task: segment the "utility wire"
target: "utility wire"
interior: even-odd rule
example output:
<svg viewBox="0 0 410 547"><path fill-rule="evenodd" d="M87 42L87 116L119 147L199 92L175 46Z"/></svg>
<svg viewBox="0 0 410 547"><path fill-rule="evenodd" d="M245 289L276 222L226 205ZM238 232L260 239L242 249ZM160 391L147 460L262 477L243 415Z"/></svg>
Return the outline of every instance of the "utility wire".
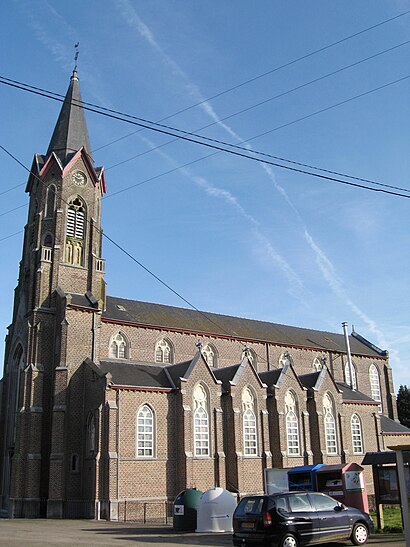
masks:
<svg viewBox="0 0 410 547"><path fill-rule="evenodd" d="M109 109L103 108L99 110L95 107L85 106L87 103L80 101L72 101L73 105L98 114L134 125L183 140L204 146L209 148L280 168L347 185L360 188L408 198L410 197L403 194L362 185L326 175L310 172L302 169L255 157L250 153L269 157L269 154L252 150L230 143L207 137L190 132L163 125ZM298 120L306 119L340 105L345 104L359 97L362 97L374 92L410 78L410 74L401 78L355 96L305 116ZM19 83L3 82L0 75L0 82L10 86L15 87L27 92L37 94L61 102L63 101L59 98L53 97L44 92L23 88L24 84ZM295 121L283 125L269 130L245 140L246 143L250 141L297 122ZM381 184L373 182L371 184ZM206 142L197 139L201 139Z"/></svg>
<svg viewBox="0 0 410 547"><path fill-rule="evenodd" d="M408 40L392 47L340 68L334 71L293 88L282 93L234 113L219 120L201 127L195 131L200 131L248 111L298 90L360 64L371 59L409 44L410 40ZM345 177L367 183L393 188L402 191L407 191L407 189L395 187L360 177L353 176L323 168L300 162L257 151L252 152L281 161L327 173ZM107 168L107 170L142 156L164 146L176 141L180 138L178 137L149 150L134 156ZM9 82L17 83L31 89L36 90L58 97L65 98L62 95L39 88L8 79L5 79ZM217 140L216 142L220 143L226 146L239 146ZM80 104L96 107L102 109L97 105L83 102ZM303 117L288 123L292 124L307 118ZM324 111L321 110L307 115L310 117ZM257 135L238 144L241 144L257 138ZM285 125L269 130L272 132L287 126ZM326 108L333 108L345 103L338 103ZM141 128L137 131L131 134L135 134L145 129ZM14 187L1 193L1 195L15 188ZM188 134L197 136L197 134L189 131ZM239 147L239 149L248 151L250 149ZM155 124L160 122L151 122ZM128 116L126 113L122 115Z"/></svg>
<svg viewBox="0 0 410 547"><path fill-rule="evenodd" d="M410 10L398 14L398 15L373 25L338 40L313 51L303 55L285 63L258 75L236 85L226 89L194 104L180 110L158 121L165 121L214 99L224 95L260 79L281 70L333 47L375 29L409 14ZM95 151L99 150L136 133L133 132L98 148Z"/></svg>
<svg viewBox="0 0 410 547"><path fill-rule="evenodd" d="M231 337L242 338L234 331L230 332L212 319L209 315L198 308L151 270L147 267L132 254L121 245L105 233L98 227L92 224L90 219L86 218L86 221L90 228L94 228L100 235L106 239L146 272L186 304L204 317L208 321L219 329L223 333ZM16 157L8 150L4 146L0 144L1 149L39 182L43 187L44 183L43 180L34 173L27 167ZM0 239L0 242L21 233L23 231L19 231L4 238ZM60 196L61 201L66 205L70 204ZM261 360L266 361L266 359L255 352L256 354ZM239 341L245 351L247 345ZM211 332L207 334L217 334Z"/></svg>
<svg viewBox="0 0 410 547"><path fill-rule="evenodd" d="M409 14L410 10L409 10L398 15L366 28L362 30L331 43L318 49L294 59L247 80L220 92L196 103L180 110L159 120L159 122L165 121L214 99L224 95L264 77L315 55L342 43L372 30ZM97 151L102 149L135 134L135 131L117 139L94 150Z"/></svg>

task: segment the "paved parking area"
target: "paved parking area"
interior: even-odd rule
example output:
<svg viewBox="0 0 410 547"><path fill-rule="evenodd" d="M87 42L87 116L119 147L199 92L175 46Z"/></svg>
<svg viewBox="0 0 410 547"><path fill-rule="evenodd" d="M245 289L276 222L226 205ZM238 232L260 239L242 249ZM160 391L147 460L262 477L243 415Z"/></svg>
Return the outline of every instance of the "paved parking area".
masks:
<svg viewBox="0 0 410 547"><path fill-rule="evenodd" d="M140 525L126 523L116 523L103 521L75 520L12 519L14 520L0 519L0 545L10 547L21 546L28 547L61 546L117 546L152 547L177 546L196 547L200 546L219 547L232 546L231 534L203 534L174 532L171 526L157 527L144 527ZM373 535L370 539L368 544L372 547L380 547L384 546L405 547L404 537L400 534L387 534L383 535ZM333 547L351 545L348 541L344 543L332 543Z"/></svg>

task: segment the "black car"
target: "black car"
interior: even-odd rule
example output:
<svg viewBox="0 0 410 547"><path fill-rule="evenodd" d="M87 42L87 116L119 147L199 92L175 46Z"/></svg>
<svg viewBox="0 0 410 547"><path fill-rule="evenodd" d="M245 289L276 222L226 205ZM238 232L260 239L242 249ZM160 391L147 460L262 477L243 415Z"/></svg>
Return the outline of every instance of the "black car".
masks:
<svg viewBox="0 0 410 547"><path fill-rule="evenodd" d="M322 493L302 491L304 492L289 492L266 495L247 496L240 501L233 515L233 545L238 546L247 546L258 545L286 547L295 547L350 539L356 545L362 545L366 543L370 533L374 531L374 525L369 515L357 509L349 507Z"/></svg>

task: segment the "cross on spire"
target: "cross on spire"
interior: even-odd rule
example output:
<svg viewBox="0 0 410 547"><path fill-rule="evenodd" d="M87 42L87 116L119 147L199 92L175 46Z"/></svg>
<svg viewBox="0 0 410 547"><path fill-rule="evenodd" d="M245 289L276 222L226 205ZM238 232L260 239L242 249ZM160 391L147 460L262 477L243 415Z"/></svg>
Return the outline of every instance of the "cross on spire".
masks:
<svg viewBox="0 0 410 547"><path fill-rule="evenodd" d="M75 65L74 70L78 69L77 68L77 62L79 54L79 42L78 42L74 45L75 51L75 58L74 56Z"/></svg>

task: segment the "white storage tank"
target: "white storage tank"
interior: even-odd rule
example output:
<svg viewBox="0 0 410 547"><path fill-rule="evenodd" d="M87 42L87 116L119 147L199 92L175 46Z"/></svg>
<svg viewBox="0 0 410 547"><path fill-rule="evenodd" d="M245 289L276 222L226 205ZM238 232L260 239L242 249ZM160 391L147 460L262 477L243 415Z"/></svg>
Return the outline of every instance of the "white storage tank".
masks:
<svg viewBox="0 0 410 547"><path fill-rule="evenodd" d="M228 491L220 487L216 487L208 490L203 493L199 501L197 512L197 527L196 532L230 532L233 530L232 525L232 517L237 505L236 495L234 495Z"/></svg>

